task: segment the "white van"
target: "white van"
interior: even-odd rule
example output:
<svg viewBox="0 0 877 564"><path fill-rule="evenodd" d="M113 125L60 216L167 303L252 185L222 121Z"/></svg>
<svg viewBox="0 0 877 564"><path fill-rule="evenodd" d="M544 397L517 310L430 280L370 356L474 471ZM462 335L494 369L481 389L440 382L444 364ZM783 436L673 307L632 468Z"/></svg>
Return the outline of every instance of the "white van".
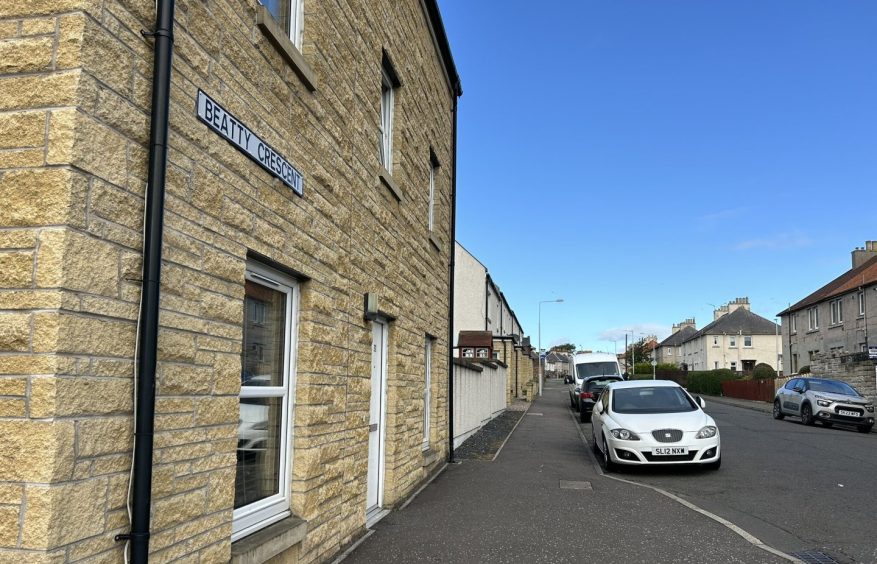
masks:
<svg viewBox="0 0 877 564"><path fill-rule="evenodd" d="M572 375L573 381L569 387L569 391L571 407L578 408L578 395L577 391L581 386L584 379L593 376L615 376L621 378L622 374L617 358L614 354L606 353L575 353L573 360Z"/></svg>

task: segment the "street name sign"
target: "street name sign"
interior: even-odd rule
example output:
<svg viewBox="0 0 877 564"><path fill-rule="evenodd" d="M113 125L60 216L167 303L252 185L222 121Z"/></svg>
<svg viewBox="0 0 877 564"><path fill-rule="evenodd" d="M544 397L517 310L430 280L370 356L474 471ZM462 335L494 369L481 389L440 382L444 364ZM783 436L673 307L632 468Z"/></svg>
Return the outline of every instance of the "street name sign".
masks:
<svg viewBox="0 0 877 564"><path fill-rule="evenodd" d="M237 149L253 160L271 174L279 179L297 194L303 197L303 176L291 163L240 121L200 89L197 95L196 110L198 118L211 129Z"/></svg>

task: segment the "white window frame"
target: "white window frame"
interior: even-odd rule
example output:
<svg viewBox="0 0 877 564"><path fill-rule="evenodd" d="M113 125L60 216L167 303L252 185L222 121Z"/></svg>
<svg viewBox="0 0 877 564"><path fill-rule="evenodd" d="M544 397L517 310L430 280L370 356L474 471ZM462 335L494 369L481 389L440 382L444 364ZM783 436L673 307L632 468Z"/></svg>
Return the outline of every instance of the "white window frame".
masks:
<svg viewBox="0 0 877 564"><path fill-rule="evenodd" d="M831 325L843 324L843 308L842 299L836 299L829 302L830 308L830 319Z"/></svg>
<svg viewBox="0 0 877 564"><path fill-rule="evenodd" d="M299 293L298 283L294 278L259 263L251 262L247 264L246 280L286 294L286 313L284 352L284 384L280 386L242 386L239 398L282 398L281 405L282 410L278 458L280 462L278 492L272 496L233 510L232 541L238 540L290 515L291 481L293 454L293 437L291 421L293 421L296 363L297 318Z"/></svg>
<svg viewBox="0 0 877 564"><path fill-rule="evenodd" d="M425 365L424 402L423 425L423 437L422 450L428 450L430 445L431 408L432 410L431 396L432 374L431 376L433 342L433 338L427 335L425 339L424 353Z"/></svg>
<svg viewBox="0 0 877 564"><path fill-rule="evenodd" d="M440 166L431 151L430 160L428 206L428 230L431 234L434 230L435 224L435 185L437 173L437 170Z"/></svg>
<svg viewBox="0 0 877 564"><path fill-rule="evenodd" d="M791 314L789 315L790 321L790 331L792 334L797 333L797 314L795 313L796 314Z"/></svg>
<svg viewBox="0 0 877 564"><path fill-rule="evenodd" d="M737 347L736 340L736 335L730 335L729 338L729 347L731 348L735 348Z"/></svg>
<svg viewBox="0 0 877 564"><path fill-rule="evenodd" d="M297 49L301 50L303 34L304 4L304 0L289 0L290 4L290 20L289 33L290 39Z"/></svg>
<svg viewBox="0 0 877 564"><path fill-rule="evenodd" d="M284 3L288 5L289 11L289 17L288 26L284 26L283 23L277 20L275 15L268 10L272 17L288 36L290 40L297 49L301 50L303 30L303 20L304 12L303 8L304 0L278 0L278 4ZM266 5L261 0L259 4Z"/></svg>
<svg viewBox="0 0 877 564"><path fill-rule="evenodd" d="M818 307L812 307L808 309L808 326L809 330L818 330L819 328L818 311Z"/></svg>
<svg viewBox="0 0 877 564"><path fill-rule="evenodd" d="M395 87L394 82L388 70L382 65L382 79L380 127L381 138L380 151L381 164L387 172L392 173L393 157L393 129L395 94Z"/></svg>
<svg viewBox="0 0 877 564"><path fill-rule="evenodd" d="M719 345L718 341L718 337L716 334L713 338L713 346L717 346Z"/></svg>
<svg viewBox="0 0 877 564"><path fill-rule="evenodd" d="M731 361L730 364L730 369L735 372L737 371L737 362L735 361Z"/></svg>
<svg viewBox="0 0 877 564"><path fill-rule="evenodd" d="M859 291L858 296L859 316L864 316L865 312L865 308L864 291Z"/></svg>
<svg viewBox="0 0 877 564"><path fill-rule="evenodd" d="M752 336L750 335L746 335L748 336L743 336L743 344L744 348L750 348L753 346L752 343ZM747 341L748 339L748 343L747 345Z"/></svg>

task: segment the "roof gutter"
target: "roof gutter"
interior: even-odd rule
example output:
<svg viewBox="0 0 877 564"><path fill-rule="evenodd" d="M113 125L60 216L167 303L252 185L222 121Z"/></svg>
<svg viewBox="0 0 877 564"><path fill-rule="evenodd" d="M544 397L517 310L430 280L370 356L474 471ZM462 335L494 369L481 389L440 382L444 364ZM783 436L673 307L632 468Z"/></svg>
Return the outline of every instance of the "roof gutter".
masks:
<svg viewBox="0 0 877 564"><path fill-rule="evenodd" d="M422 0L422 5L426 12L432 29L434 40L448 78L453 95L456 97L462 96L462 88L459 76L455 65L444 25L438 5L437 0Z"/></svg>

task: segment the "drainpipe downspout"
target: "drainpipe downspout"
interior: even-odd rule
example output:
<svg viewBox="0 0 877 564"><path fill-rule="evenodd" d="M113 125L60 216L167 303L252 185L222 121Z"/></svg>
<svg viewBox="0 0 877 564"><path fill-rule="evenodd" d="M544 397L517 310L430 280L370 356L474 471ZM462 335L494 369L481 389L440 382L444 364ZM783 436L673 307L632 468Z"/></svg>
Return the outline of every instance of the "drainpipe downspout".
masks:
<svg viewBox="0 0 877 564"><path fill-rule="evenodd" d="M454 368L453 359L454 353L453 344L454 340L453 327L454 312L455 270L456 218L457 184L457 145L458 123L458 97L462 94L458 78L453 92L452 159L452 176L451 197L450 226L449 297L448 364L448 430L449 434L448 441L449 445L448 462L455 463L454 452Z"/></svg>
<svg viewBox="0 0 877 564"><path fill-rule="evenodd" d="M124 540L130 540L131 562L137 564L148 563L149 551L153 441L155 406L155 374L156 370L164 200L168 145L169 113L173 43L174 0L158 0L155 30L150 34L154 39L154 61L150 135L150 146L144 234L142 306L138 337L139 353L136 363L138 378L135 413L135 440L133 458L131 535L119 535Z"/></svg>

